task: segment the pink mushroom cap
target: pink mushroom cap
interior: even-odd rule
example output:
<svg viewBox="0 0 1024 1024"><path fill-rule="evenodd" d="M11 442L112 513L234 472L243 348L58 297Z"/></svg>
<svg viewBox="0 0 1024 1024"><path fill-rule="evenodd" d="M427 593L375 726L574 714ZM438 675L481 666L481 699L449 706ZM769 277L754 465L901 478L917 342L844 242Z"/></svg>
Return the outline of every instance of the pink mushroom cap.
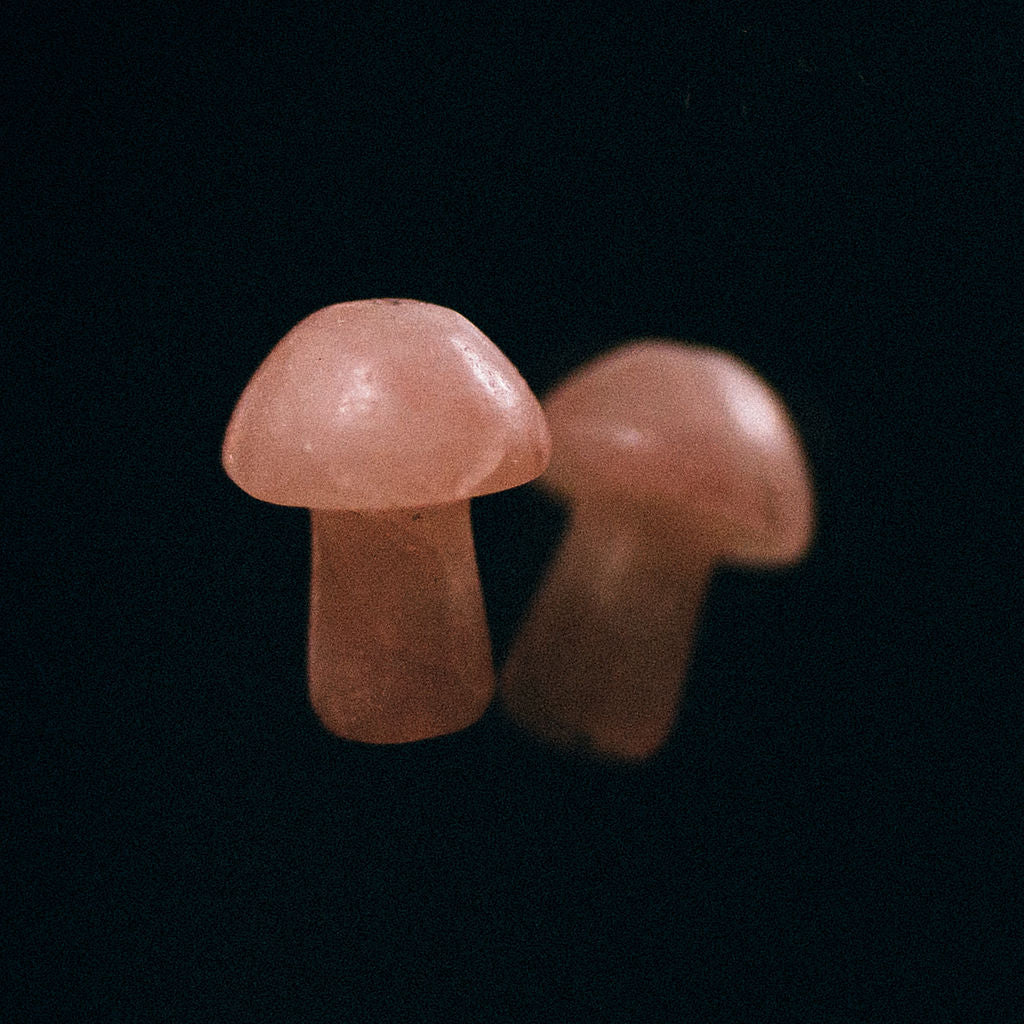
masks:
<svg viewBox="0 0 1024 1024"><path fill-rule="evenodd" d="M550 454L550 440L541 407L513 365L483 333L460 314L443 307L406 299L375 299L331 305L301 320L270 352L241 395L228 426L222 450L223 468L234 482L252 496L271 503L320 509L375 510L446 504L517 486L541 474Z"/></svg>
<svg viewBox="0 0 1024 1024"><path fill-rule="evenodd" d="M550 466L540 482L578 509L612 507L660 528L703 539L714 556L740 565L785 565L801 558L813 534L813 490L800 439L779 396L751 369L732 355L708 348L651 338L623 345L572 374L543 401L554 443Z"/></svg>

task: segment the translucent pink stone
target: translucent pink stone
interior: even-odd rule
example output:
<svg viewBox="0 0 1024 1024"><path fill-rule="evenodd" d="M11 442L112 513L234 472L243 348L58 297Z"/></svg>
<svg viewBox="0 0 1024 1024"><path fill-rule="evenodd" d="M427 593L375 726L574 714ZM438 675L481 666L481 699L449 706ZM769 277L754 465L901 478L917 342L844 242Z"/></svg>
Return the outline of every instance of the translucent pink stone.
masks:
<svg viewBox="0 0 1024 1024"><path fill-rule="evenodd" d="M609 509L644 508L663 519L665 528L699 537L717 560L758 565L788 563L801 558L813 533L812 487L802 446L782 400L754 371L730 354L702 347L652 340L625 345L581 368L566 379L543 403L554 444L550 467L541 482L578 508L593 505Z"/></svg>
<svg viewBox="0 0 1024 1024"><path fill-rule="evenodd" d="M371 513L313 511L312 516L312 558L308 669L311 702L319 718L334 735L372 743L407 742L457 731L475 722L491 702L495 687L491 651L470 526L468 501L428 508Z"/></svg>
<svg viewBox="0 0 1024 1024"><path fill-rule="evenodd" d="M301 321L271 351L245 389L229 422L223 448L223 466L234 482L252 496L276 504L325 509L380 509L444 504L517 486L542 473L551 449L545 422L534 395L508 359L469 321L450 309L416 301L382 299L351 302L326 307Z"/></svg>
<svg viewBox="0 0 1024 1024"><path fill-rule="evenodd" d="M329 306L300 322L268 355L241 396L227 430L223 450L224 469L239 486L262 501L312 508L312 569L308 668L311 703L326 727L338 736L373 743L408 742L458 730L477 720L493 697L495 681L469 519L469 498L518 485L544 471L551 445L541 407L513 366L474 325L450 309L408 300L370 300Z"/></svg>
<svg viewBox="0 0 1024 1024"><path fill-rule="evenodd" d="M550 741L629 761L647 758L662 745L673 724L699 613L715 564L783 565L800 559L813 535L813 490L799 438L780 399L754 372L732 356L709 349L662 341L644 341L621 347L574 372L544 403L553 439L552 461L540 482L570 504L568 531L509 656L502 678L503 703L514 718Z"/></svg>

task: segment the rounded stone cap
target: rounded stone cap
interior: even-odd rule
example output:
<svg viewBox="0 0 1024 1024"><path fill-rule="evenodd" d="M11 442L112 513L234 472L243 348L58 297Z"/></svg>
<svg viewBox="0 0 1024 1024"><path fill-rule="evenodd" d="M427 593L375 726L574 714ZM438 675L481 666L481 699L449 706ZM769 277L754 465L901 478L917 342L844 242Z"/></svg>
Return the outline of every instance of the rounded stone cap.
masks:
<svg viewBox="0 0 1024 1024"><path fill-rule="evenodd" d="M813 490L803 449L782 400L754 371L729 353L655 338L620 346L574 372L543 401L554 442L551 465L540 482L578 508L613 505L622 510L672 523L690 535L705 538L715 557L741 564L783 565L801 558L813 534Z"/></svg>
<svg viewBox="0 0 1024 1024"><path fill-rule="evenodd" d="M276 504L325 509L366 510L445 504L521 485L543 472L550 454L550 439L540 405L513 365L474 324L450 309L412 300L378 299L336 304L320 310L298 323L266 357L241 395L227 428L222 451L223 468L234 482L253 497Z"/></svg>

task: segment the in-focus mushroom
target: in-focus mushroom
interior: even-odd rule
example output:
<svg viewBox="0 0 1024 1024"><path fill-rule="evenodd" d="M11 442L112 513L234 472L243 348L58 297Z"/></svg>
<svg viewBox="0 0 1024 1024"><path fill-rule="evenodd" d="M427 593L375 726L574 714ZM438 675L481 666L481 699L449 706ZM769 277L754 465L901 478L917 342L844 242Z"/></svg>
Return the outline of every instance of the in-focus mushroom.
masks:
<svg viewBox="0 0 1024 1024"><path fill-rule="evenodd" d="M553 441L552 463L539 483L571 506L567 532L502 670L502 702L515 720L550 742L620 760L643 760L661 747L673 724L700 609L714 565L781 566L800 560L813 533L813 490L801 443L781 400L751 369L728 353L659 339L630 343L599 358L570 375L543 403Z"/></svg>
<svg viewBox="0 0 1024 1024"><path fill-rule="evenodd" d="M456 731L478 720L494 695L494 673L470 525L469 498L521 485L544 471L551 448L541 407L512 364L473 324L452 310L417 301L384 299L343 303L324 308L297 324L266 357L239 399L227 429L222 452L223 467L237 485L260 501L311 508L312 544L308 672L311 703L324 725L337 736L372 743L408 742Z"/></svg>

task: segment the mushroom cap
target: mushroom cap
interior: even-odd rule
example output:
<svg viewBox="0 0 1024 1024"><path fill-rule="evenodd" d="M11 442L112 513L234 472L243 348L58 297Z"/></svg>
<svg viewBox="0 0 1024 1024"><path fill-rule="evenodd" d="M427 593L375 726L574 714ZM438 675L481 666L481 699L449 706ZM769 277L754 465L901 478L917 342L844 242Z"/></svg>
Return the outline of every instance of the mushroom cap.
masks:
<svg viewBox="0 0 1024 1024"><path fill-rule="evenodd" d="M704 347L658 339L646 339L621 346L575 371L545 399L544 406L554 441L550 467L540 482L581 510L597 507L619 509L627 516L702 540L713 557L740 564L782 565L800 559L813 534L813 490L803 449L782 400L754 371L732 355Z"/></svg>
<svg viewBox="0 0 1024 1024"><path fill-rule="evenodd" d="M241 395L228 425L222 451L223 467L232 480L253 497L276 504L325 509L365 510L440 505L517 486L542 473L550 454L550 440L541 406L513 365L481 331L458 313L436 305L403 299L375 299L330 305L302 320L269 353Z"/></svg>

